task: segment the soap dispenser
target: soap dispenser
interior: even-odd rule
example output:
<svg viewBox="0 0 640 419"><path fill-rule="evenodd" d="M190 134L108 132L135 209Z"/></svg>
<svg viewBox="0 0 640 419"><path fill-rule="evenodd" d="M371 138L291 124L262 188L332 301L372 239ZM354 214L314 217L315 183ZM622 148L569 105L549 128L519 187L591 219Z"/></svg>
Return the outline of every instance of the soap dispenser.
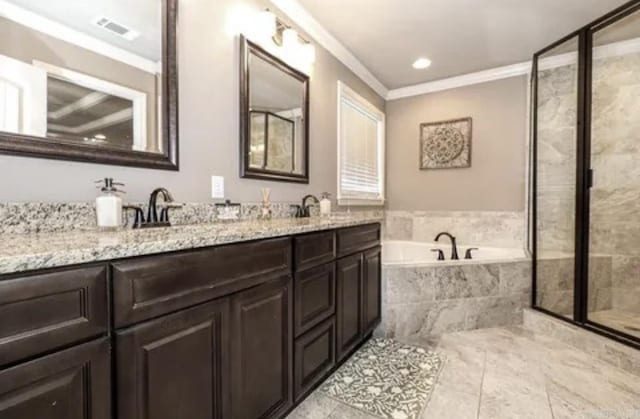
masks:
<svg viewBox="0 0 640 419"><path fill-rule="evenodd" d="M330 216L331 212L331 206L332 206L330 198L330 194L328 192L324 192L321 194L320 207L320 214L325 217Z"/></svg>
<svg viewBox="0 0 640 419"><path fill-rule="evenodd" d="M100 189L103 195L96 197L96 206L97 224L99 228L106 229L113 229L121 227L123 224L122 216L123 210L122 199L117 195L124 192L118 189L117 186L124 186L124 184L115 182L112 178L105 178L94 183L101 184Z"/></svg>

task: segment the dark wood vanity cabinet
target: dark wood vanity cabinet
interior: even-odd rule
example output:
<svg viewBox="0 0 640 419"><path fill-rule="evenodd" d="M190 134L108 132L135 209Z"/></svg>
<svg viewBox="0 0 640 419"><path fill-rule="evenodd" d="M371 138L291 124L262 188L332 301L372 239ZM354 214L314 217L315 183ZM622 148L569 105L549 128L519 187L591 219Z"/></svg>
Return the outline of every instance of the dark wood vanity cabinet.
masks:
<svg viewBox="0 0 640 419"><path fill-rule="evenodd" d="M115 337L117 388L117 410L119 419L151 418L162 419L188 418L193 419L229 419L229 347L229 303L228 298L207 303L153 320L116 333Z"/></svg>
<svg viewBox="0 0 640 419"><path fill-rule="evenodd" d="M292 326L293 313L292 309L291 276L284 276L238 294L231 298L231 391L232 395L231 418L244 419L256 419L279 418L292 407L292 366Z"/></svg>
<svg viewBox="0 0 640 419"><path fill-rule="evenodd" d="M106 333L108 324L107 279L107 265L97 265L67 269L59 269L37 274L18 276L12 276L5 280L0 280L0 367L46 353L68 345Z"/></svg>
<svg viewBox="0 0 640 419"><path fill-rule="evenodd" d="M338 361L345 359L380 322L381 318L381 249L379 245L380 235L379 225L375 224L367 226L338 230L338 254L354 253L339 259L337 263L337 314L336 318L337 338L337 353Z"/></svg>
<svg viewBox="0 0 640 419"><path fill-rule="evenodd" d="M106 337L98 340L77 346L21 364L0 371L0 418L5 419L111 419L111 372L109 343Z"/></svg>
<svg viewBox="0 0 640 419"><path fill-rule="evenodd" d="M363 317L363 333L366 335L372 332L380 324L381 318L381 247L378 246L363 253L363 295L362 299Z"/></svg>
<svg viewBox="0 0 640 419"><path fill-rule="evenodd" d="M122 260L114 262L0 277L0 419L281 419L337 367L370 334L380 321L380 268L379 223L357 227Z"/></svg>
<svg viewBox="0 0 640 419"><path fill-rule="evenodd" d="M331 372L336 364L336 339L335 318L331 317L295 341L294 368L294 395L296 402L300 401L307 394Z"/></svg>
<svg viewBox="0 0 640 419"><path fill-rule="evenodd" d="M337 264L337 304L338 308L337 313L337 353L339 361L343 359L358 345L363 334L363 320L362 316L363 302L363 259L362 254L357 254L340 259Z"/></svg>

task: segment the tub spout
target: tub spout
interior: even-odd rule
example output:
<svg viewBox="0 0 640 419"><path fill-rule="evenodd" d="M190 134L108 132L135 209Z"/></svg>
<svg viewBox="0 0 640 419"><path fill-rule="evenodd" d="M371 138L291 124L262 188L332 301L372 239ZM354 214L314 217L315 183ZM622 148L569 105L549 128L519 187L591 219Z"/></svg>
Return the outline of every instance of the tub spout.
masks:
<svg viewBox="0 0 640 419"><path fill-rule="evenodd" d="M451 256L451 260L459 260L459 258L457 250L456 238L449 233L447 232L441 232L435 237L435 241L438 242L441 236L446 236L450 239L451 243L452 251Z"/></svg>

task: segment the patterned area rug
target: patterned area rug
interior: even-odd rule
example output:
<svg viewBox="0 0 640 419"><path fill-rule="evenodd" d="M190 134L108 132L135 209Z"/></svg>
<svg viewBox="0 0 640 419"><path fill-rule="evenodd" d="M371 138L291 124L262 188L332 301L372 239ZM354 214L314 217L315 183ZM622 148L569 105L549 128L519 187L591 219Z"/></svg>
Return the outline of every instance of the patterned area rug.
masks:
<svg viewBox="0 0 640 419"><path fill-rule="evenodd" d="M322 385L321 390L324 394L362 411L387 419L417 419L428 401L435 385L443 363L442 359L437 353L409 345L402 344L390 339L371 339Z"/></svg>

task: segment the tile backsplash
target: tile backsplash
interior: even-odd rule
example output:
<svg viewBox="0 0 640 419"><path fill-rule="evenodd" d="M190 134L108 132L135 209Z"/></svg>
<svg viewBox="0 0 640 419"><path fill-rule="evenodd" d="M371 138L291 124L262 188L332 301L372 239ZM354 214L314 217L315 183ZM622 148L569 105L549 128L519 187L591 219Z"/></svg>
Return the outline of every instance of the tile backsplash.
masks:
<svg viewBox="0 0 640 419"><path fill-rule="evenodd" d="M84 230L90 231L97 229L95 210L95 203L0 203L0 234L18 234L43 233ZM182 207L170 210L170 218L173 225L199 224L217 222L217 214L215 203L184 203ZM261 207L261 203L242 203L241 208L241 219L257 219ZM272 203L273 218L283 218L291 215L290 203ZM133 212L128 210L127 215L130 224L133 220ZM146 215L146 205L141 205L145 210Z"/></svg>
<svg viewBox="0 0 640 419"><path fill-rule="evenodd" d="M30 203L0 203L0 234L16 234L49 233L84 230L89 231L97 229L95 210L95 204L91 202L63 203L44 203L32 202ZM183 203L182 207L170 210L170 218L172 225L183 225L221 222L217 217L216 203ZM258 219L261 212L261 203L241 203L241 220L253 220ZM293 215L291 207L294 203L290 202L271 202L272 218L287 218ZM311 207L312 217L319 214L319 207L315 205ZM133 211L127 211L129 226L133 221ZM381 217L383 210L375 210L376 214ZM146 204L135 204L141 206L146 211Z"/></svg>
<svg viewBox="0 0 640 419"><path fill-rule="evenodd" d="M463 244L496 247L504 247L523 248L525 243L525 212L497 211L403 211L387 210L385 214L385 226L384 231L385 239L392 240L409 240L425 242L433 242L436 235L441 232L446 231L457 237L458 243Z"/></svg>

